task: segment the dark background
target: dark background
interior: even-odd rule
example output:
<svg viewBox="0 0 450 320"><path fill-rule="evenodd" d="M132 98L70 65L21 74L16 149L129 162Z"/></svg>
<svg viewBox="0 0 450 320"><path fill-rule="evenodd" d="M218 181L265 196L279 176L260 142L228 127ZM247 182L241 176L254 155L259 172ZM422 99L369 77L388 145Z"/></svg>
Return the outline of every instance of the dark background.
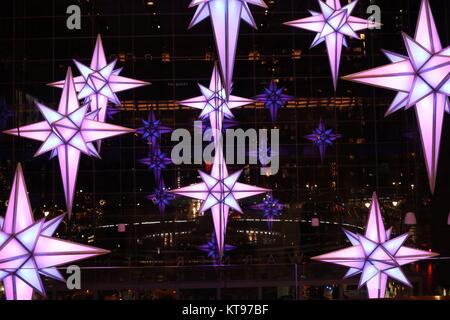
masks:
<svg viewBox="0 0 450 320"><path fill-rule="evenodd" d="M281 25L284 22L309 16L307 9L319 10L317 1L269 0L269 10L250 6L260 30L254 31L242 21L235 69L234 94L249 98L259 94L271 79L277 79L296 100L280 111L278 121L272 124L267 110L252 106L234 111L241 128L279 128L281 132L281 170L275 177L260 177L258 165L245 168L244 180L249 183L274 189L274 196L290 206L284 217L308 220L315 214L328 221L364 226L367 212L364 204L376 190L381 199L387 225L394 225L396 234L406 230L401 221L407 211L415 212L418 220L416 245L430 248L444 255L450 254L450 228L447 223L450 206L448 116L444 126L435 196L430 195L418 130L413 110L399 111L385 119L383 115L396 93L339 80L338 91L334 93L324 44L309 50L315 34ZM118 66L125 68L121 75L151 82L151 86L118 93L125 106L112 122L137 129L152 108L165 125L175 128L190 128L199 111L179 108L176 101L200 95L196 83L208 84L216 50L209 19L187 30L195 9L188 9L189 0L154 0L152 5L142 0L78 0L3 0L0 21L0 99L3 108L11 108L13 117L4 117L1 130L40 121L41 117L32 104L35 99L55 107L59 100L60 90L47 87L47 83L63 79L69 65L78 75L71 58L89 64L97 33L101 33L108 61L119 58ZM101 161L81 158L74 220L67 236L77 238L94 233L97 244L114 250L113 259L138 262L154 258L157 247L181 256L194 255L195 246L207 241L212 222L206 217L188 216L189 199L178 199L161 218L156 207L145 198L154 188L153 174L137 161L146 156L148 147L138 136L129 135L104 141ZM350 40L348 49L343 50L340 76L388 63L380 49L406 53L400 31L414 35L420 0L373 1L360 1L352 15L367 18L366 9L371 3L381 6L383 29L364 32L365 41ZM50 207L52 216L64 208L57 160L48 161L47 155L32 159L40 143L2 135L0 139L1 193L0 204L3 213L16 163L20 161L24 166L32 204L38 216ZM239 235L242 230L264 230L265 226L231 220L228 241L242 245L242 254L254 254L260 245L268 244L275 250L280 247L314 246L318 240L307 223L291 226L275 225L275 233L253 241ZM329 127L345 136L329 149L324 164L320 164L318 152L303 136L317 126L321 117ZM163 173L167 187L174 188L198 181L196 170L203 166L169 166ZM148 221L174 221L187 216L193 224L186 227L174 223L151 229L131 227L124 236L112 229L105 233L97 228L102 225ZM448 0L431 0L432 8L443 45L448 45L450 38ZM82 8L82 30L66 29L66 8L73 3ZM338 244L342 241L341 229L324 226L320 228L320 241L327 237ZM163 227L171 235L137 245L136 240L161 231ZM171 153L170 134L161 140L164 152ZM301 59L293 59L292 50L301 50ZM245 207L261 199L244 200ZM448 269L443 268L441 276L448 275ZM100 200L106 200L106 205L100 206ZM396 207L391 203L398 200L400 204ZM258 213L246 212L248 217ZM248 57L257 55L257 61Z"/></svg>

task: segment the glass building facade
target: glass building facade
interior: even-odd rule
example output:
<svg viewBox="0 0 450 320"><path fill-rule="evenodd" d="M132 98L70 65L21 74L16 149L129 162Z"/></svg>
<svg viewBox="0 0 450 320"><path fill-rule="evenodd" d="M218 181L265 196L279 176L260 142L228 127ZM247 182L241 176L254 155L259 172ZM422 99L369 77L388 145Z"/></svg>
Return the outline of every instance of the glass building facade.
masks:
<svg viewBox="0 0 450 320"><path fill-rule="evenodd" d="M87 291L65 292L62 284L48 281L49 296L56 298L98 298L239 299L348 298L365 296L356 289L358 279L343 280L344 268L310 262L309 257L347 246L341 226L361 233L367 220L367 206L374 191L378 192L386 225L394 227L394 234L410 232L409 245L441 253L444 257L450 253L450 228L447 222L450 206L448 201L450 148L447 118L444 125L436 193L430 194L419 133L413 110L400 111L388 117L383 116L396 93L339 80L337 92L333 90L325 45L309 48L314 37L312 33L284 26L284 22L308 16L307 9L318 9L317 1L268 0L269 9L254 8L253 13L259 29L254 31L243 22L239 38L232 94L253 99L274 79L294 98L279 111L277 122L271 122L269 111L259 102L233 111L238 127L244 129L280 129L280 168L276 175L260 174L261 165L245 165L241 182L273 189L273 195L287 206L269 229L263 214L249 207L262 201L263 195L241 201L245 213L231 212L226 243L237 247L225 255L225 266L211 269L211 259L199 247L212 239L212 216L199 212L199 202L180 197L170 203L163 215L147 197L156 188L153 172L138 161L148 156L149 146L140 136L131 134L103 141L102 160L85 157L81 159L73 217L58 230L58 236L109 249L113 253L83 263ZM43 120L34 103L35 99L52 107L58 105L60 90L45 85L64 78L68 65L75 69L73 59L89 64L97 35L101 34L108 62L117 59L124 76L151 82L148 86L120 93L121 105L108 122L139 129L151 110L168 127L192 130L200 111L181 106L178 101L200 95L198 83L207 85L217 57L209 20L187 29L194 12L185 0L70 1L62 0L4 0L0 20L0 125L3 130ZM16 163L23 163L35 218L65 213L65 205L57 160L49 160L47 155L32 158L40 143L0 134L0 212L5 212ZM374 4L381 8L382 29L360 32L361 41L351 40L343 53L340 74L345 75L388 63L380 49L404 53L400 30L413 35L420 2L411 0L359 2L353 15L368 18L367 8ZM442 260L414 264L404 269L416 287L412 290L390 281L389 296L450 294L449 263ZM199 182L198 170L209 170L210 165L172 164L162 171L166 186L173 189ZM303 137L318 126L320 120L343 137L330 147L322 164L318 149ZM449 1L433 0L432 6L443 44L449 43ZM66 8L74 3L82 9L81 30L68 30ZM160 141L162 151L170 155L175 144L170 134L164 134ZM405 213L413 211L419 224L404 225ZM312 227L312 218L319 218L320 227ZM231 172L242 169L242 165L229 166Z"/></svg>

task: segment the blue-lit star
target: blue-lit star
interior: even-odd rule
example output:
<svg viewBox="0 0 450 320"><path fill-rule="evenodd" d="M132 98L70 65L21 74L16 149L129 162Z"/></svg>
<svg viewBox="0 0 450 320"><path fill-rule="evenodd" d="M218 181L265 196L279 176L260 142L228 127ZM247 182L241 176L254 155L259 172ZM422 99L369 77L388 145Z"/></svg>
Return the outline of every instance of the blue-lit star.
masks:
<svg viewBox="0 0 450 320"><path fill-rule="evenodd" d="M155 146L153 150L150 153L149 157L139 160L140 163L147 165L149 169L154 171L155 176L155 180L158 182L160 181L161 171L167 167L167 165L168 165L172 163L171 159L167 157L165 153L161 152L159 148L159 146Z"/></svg>
<svg viewBox="0 0 450 320"><path fill-rule="evenodd" d="M208 258L210 258L213 260L214 264L218 264L217 263L220 258L220 256L217 244L216 237L215 233L213 232L211 240L209 241L205 244L198 247L198 249L208 254ZM224 251L227 252L236 249L236 247L231 245L225 244L224 247Z"/></svg>
<svg viewBox="0 0 450 320"><path fill-rule="evenodd" d="M314 129L312 134L304 136L305 138L313 142L319 149L321 160L323 163L325 156L326 148L333 145L333 142L342 137L342 135L333 133L333 129L326 129L326 128L322 119L320 121L318 128Z"/></svg>
<svg viewBox="0 0 450 320"><path fill-rule="evenodd" d="M270 110L271 118L274 123L277 118L277 114L279 109L285 106L287 102L295 98L285 94L283 94L284 88L278 88L276 82L272 80L268 88L265 88L263 93L255 97L255 99L261 102L264 102L266 108Z"/></svg>
<svg viewBox="0 0 450 320"><path fill-rule="evenodd" d="M255 210L259 210L263 211L263 217L268 220L268 226L271 231L272 227L273 219L277 218L286 207L286 205L282 204L279 203L279 200L274 198L272 194L268 194L261 203L251 206L251 209Z"/></svg>
<svg viewBox="0 0 450 320"><path fill-rule="evenodd" d="M169 192L169 191L165 186L165 184L163 180L161 180L158 186L154 191L155 192L147 197L147 198L153 202L153 203L159 207L159 210L162 215L164 213L166 208L173 199L175 199L175 195Z"/></svg>
<svg viewBox="0 0 450 320"><path fill-rule="evenodd" d="M142 120L144 127L137 129L137 133L141 135L143 139L148 141L152 145L156 145L157 139L161 139L161 134L170 133L172 129L161 124L161 121L157 119L153 111L150 111L148 118L148 120Z"/></svg>

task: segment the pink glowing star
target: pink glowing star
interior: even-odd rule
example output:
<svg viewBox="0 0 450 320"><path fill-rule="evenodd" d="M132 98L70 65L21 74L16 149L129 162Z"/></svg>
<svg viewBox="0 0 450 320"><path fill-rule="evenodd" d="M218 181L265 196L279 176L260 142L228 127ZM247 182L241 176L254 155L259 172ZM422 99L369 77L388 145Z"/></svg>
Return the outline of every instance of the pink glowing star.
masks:
<svg viewBox="0 0 450 320"><path fill-rule="evenodd" d="M267 8L267 6L263 0L192 0L189 7L199 6L198 7L190 24L189 29L208 17L211 17L220 63L222 76L225 84L226 92L227 97L231 92L235 58L241 18L253 28L258 29L248 5L249 3L260 7Z"/></svg>
<svg viewBox="0 0 450 320"><path fill-rule="evenodd" d="M254 100L244 98L231 95L227 98L226 90L223 86L220 77L217 66L215 64L210 82L209 89L199 83L199 86L202 96L201 96L179 102L182 105L202 110L202 111L199 117L203 120L209 117L210 121L210 125L213 130L214 141L218 141L216 138L217 133L221 133L223 124L224 117L230 119L234 117L230 109L232 109L251 104L255 102Z"/></svg>
<svg viewBox="0 0 450 320"><path fill-rule="evenodd" d="M355 275L361 273L361 277L359 283L359 287L366 285L370 299L385 297L387 280L390 277L408 286L412 286L403 273L400 267L413 262L437 256L438 254L426 251L419 250L407 247L403 245L410 235L407 233L390 240L391 233L391 229L386 231L383 222L377 196L374 192L367 225L365 235L356 234L346 230L344 231L352 246L348 248L311 258L315 260L342 265L350 268L345 277L350 277Z"/></svg>
<svg viewBox="0 0 450 320"><path fill-rule="evenodd" d="M223 256L224 242L228 218L229 209L231 208L242 213L242 210L237 201L237 200L249 197L270 191L270 190L244 184L237 182L242 172L242 170L230 175L227 169L222 150L218 147L216 150L213 167L210 175L200 171L199 172L203 182L171 191L175 194L201 200L203 201L200 210L202 213L211 208L220 258Z"/></svg>
<svg viewBox="0 0 450 320"><path fill-rule="evenodd" d="M445 110L449 111L448 97L450 93L450 46L443 50L428 0L422 0L416 32L414 40L403 32L403 37L408 53L408 57L387 51L384 52L392 63L387 65L347 76L343 79L398 91L397 95L388 110L386 116L391 114L403 108L407 109L415 105L417 120L419 125L431 192L434 193L437 171L443 121Z"/></svg>
<svg viewBox="0 0 450 320"><path fill-rule="evenodd" d="M132 132L134 130L93 120L97 112L87 113L88 105L80 107L76 94L71 69L69 68L67 73L58 111L53 110L40 103L36 102L38 108L45 119L45 121L5 131L6 134L14 135L44 142L36 153L35 157L43 154L52 150L52 156L58 156L64 189L68 215L71 216L77 175L81 153L91 156L100 157L92 143L99 140Z"/></svg>
<svg viewBox="0 0 450 320"><path fill-rule="evenodd" d="M65 281L56 267L71 262L109 253L109 251L72 242L61 240L52 236L64 218L64 214L46 222L45 218L35 223L29 200L23 172L20 163L17 168L6 214L0 226L0 279L3 283L7 300L31 300L34 290L45 296L44 287L39 274L58 280Z"/></svg>
<svg viewBox="0 0 450 320"><path fill-rule="evenodd" d="M322 13L310 11L313 16L306 18L284 23L290 26L315 32L318 32L311 46L311 48L325 41L326 43L330 65L332 73L333 84L336 91L339 73L339 69L343 45L347 47L347 41L345 35L356 39L360 39L359 35L355 32L370 28L375 28L381 25L375 22L351 16L351 14L359 0L354 1L346 6L342 7L339 0L327 0L325 2L318 0Z"/></svg>
<svg viewBox="0 0 450 320"><path fill-rule="evenodd" d="M107 111L108 100L116 105L121 105L120 101L115 93L127 90L147 85L150 83L119 76L121 69L114 69L117 62L117 60L107 64L101 37L102 36L98 35L94 51L91 62L90 67L84 65L76 60L74 62L82 75L74 78L76 92L79 92L78 99L86 99L90 106L90 111L99 111L95 119L101 122L105 122ZM64 88L65 80L49 84L51 86L60 88ZM101 141L97 141L97 146L100 152Z"/></svg>

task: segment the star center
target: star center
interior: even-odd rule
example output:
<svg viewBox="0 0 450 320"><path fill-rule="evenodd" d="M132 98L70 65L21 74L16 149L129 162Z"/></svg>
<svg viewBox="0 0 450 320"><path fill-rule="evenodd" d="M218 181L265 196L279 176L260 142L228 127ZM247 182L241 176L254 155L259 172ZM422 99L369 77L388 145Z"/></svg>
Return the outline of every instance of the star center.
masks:
<svg viewBox="0 0 450 320"><path fill-rule="evenodd" d="M52 132L55 134L63 141L66 143L70 141L80 130L80 129L70 118L66 117L65 117L60 120L55 122L51 124Z"/></svg>
<svg viewBox="0 0 450 320"><path fill-rule="evenodd" d="M99 72L94 72L88 76L87 83L95 92L99 92L100 91L105 87L108 82L108 80L103 77Z"/></svg>

